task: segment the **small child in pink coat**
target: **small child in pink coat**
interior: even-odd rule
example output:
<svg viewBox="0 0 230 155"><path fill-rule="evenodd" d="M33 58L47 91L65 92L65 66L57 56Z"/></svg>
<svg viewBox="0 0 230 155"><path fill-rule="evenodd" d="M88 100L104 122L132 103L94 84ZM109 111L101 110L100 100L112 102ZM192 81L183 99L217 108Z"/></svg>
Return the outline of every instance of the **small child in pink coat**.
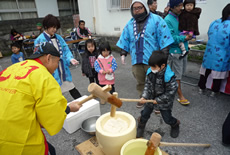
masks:
<svg viewBox="0 0 230 155"><path fill-rule="evenodd" d="M115 93L115 85L114 87L115 81L115 75L114 73L117 68L117 64L115 59L112 55L111 52L111 48L108 42L105 42L100 44L99 49L100 54L94 64L95 69L98 74L99 85L102 87L106 85L110 85L112 86L112 90L110 91L111 95L114 91Z"/></svg>

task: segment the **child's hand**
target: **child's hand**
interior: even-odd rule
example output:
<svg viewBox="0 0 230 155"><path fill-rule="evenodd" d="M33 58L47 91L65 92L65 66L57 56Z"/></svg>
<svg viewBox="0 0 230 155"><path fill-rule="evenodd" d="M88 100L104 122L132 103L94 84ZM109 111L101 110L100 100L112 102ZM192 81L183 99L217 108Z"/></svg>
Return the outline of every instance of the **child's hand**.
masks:
<svg viewBox="0 0 230 155"><path fill-rule="evenodd" d="M106 74L106 71L103 71L102 74Z"/></svg>
<svg viewBox="0 0 230 155"><path fill-rule="evenodd" d="M142 104L146 103L145 99L146 101L146 99L142 97L140 100L141 105Z"/></svg>
<svg viewBox="0 0 230 155"><path fill-rule="evenodd" d="M70 62L74 65L78 65L80 63L75 59L71 59Z"/></svg>
<svg viewBox="0 0 230 155"><path fill-rule="evenodd" d="M86 76L83 72L82 75L82 76Z"/></svg>
<svg viewBox="0 0 230 155"><path fill-rule="evenodd" d="M110 74L110 71L108 70L107 69L106 74Z"/></svg>

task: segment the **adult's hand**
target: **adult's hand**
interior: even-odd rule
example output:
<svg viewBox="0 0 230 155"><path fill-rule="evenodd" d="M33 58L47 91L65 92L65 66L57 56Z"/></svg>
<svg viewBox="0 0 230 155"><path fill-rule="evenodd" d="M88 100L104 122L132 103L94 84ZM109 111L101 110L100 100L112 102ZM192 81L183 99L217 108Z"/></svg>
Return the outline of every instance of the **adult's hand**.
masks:
<svg viewBox="0 0 230 155"><path fill-rule="evenodd" d="M70 109L70 112L76 112L83 106L76 103L80 102L78 101L74 101L72 102L68 105Z"/></svg>
<svg viewBox="0 0 230 155"><path fill-rule="evenodd" d="M74 65L78 65L80 63L75 59L71 59L70 62Z"/></svg>
<svg viewBox="0 0 230 155"><path fill-rule="evenodd" d="M121 58L121 62L124 66L126 64L125 61L125 55L122 55Z"/></svg>

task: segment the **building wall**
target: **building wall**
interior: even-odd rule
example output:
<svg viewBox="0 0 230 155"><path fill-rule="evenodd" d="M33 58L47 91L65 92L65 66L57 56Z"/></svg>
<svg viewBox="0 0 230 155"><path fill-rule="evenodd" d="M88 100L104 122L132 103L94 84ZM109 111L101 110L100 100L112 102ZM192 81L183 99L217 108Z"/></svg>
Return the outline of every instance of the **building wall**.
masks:
<svg viewBox="0 0 230 155"><path fill-rule="evenodd" d="M99 35L112 36L118 36L121 34L122 30L128 21L131 17L131 15L130 10L117 10L109 11L107 8L107 0L79 0L78 5L79 3L79 9L80 19L82 19L86 21L86 26L88 27ZM207 33L210 23L216 19L220 18L222 13L222 9L229 3L229 0L207 0L207 4L197 4L197 8L198 7L202 8L202 12L199 21L200 36L196 38L201 39L207 40ZM158 9L159 11L163 11L168 1L169 0L158 0Z"/></svg>
<svg viewBox="0 0 230 155"><path fill-rule="evenodd" d="M53 14L55 16L59 16L59 14L57 0L35 0L35 2L37 10L38 18L41 18L46 16L48 12L48 14Z"/></svg>
<svg viewBox="0 0 230 155"><path fill-rule="evenodd" d="M107 8L107 0L78 0L80 20L81 19L82 19L86 21L86 26L90 28L93 32L100 35L113 36L120 36L121 33L124 27L128 21L131 17L130 11L128 10L117 10L109 11ZM91 9L86 9L86 8L90 8Z"/></svg>

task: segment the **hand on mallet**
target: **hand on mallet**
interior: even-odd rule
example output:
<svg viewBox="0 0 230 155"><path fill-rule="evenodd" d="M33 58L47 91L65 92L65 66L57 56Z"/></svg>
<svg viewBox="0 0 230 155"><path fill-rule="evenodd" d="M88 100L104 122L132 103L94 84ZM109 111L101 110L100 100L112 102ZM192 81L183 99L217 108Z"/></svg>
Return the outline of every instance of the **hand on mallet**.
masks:
<svg viewBox="0 0 230 155"><path fill-rule="evenodd" d="M68 105L70 109L70 112L75 112L79 111L79 109L83 106L78 104L77 105L78 101L74 101L69 104Z"/></svg>

